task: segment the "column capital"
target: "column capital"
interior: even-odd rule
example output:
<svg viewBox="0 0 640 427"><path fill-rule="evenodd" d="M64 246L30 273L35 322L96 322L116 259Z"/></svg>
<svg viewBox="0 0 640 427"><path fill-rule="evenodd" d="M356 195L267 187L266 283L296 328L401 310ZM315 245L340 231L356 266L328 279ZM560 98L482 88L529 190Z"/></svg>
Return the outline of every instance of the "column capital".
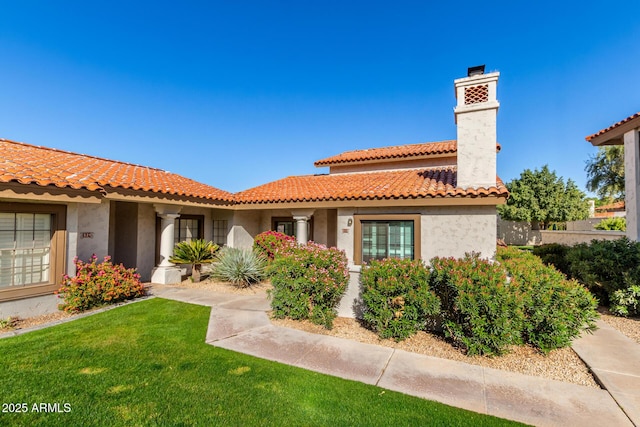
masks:
<svg viewBox="0 0 640 427"><path fill-rule="evenodd" d="M174 213L157 213L157 214L160 218L170 220L174 220L180 217L180 214Z"/></svg>
<svg viewBox="0 0 640 427"><path fill-rule="evenodd" d="M294 219L298 220L298 218L306 218L307 220L312 216L315 211L314 209L298 209L296 210L291 210L291 213Z"/></svg>
<svg viewBox="0 0 640 427"><path fill-rule="evenodd" d="M182 208L183 207L178 205L158 204L154 203L153 205L157 214L162 217L162 215L176 215L172 218L176 218L179 217L180 212Z"/></svg>

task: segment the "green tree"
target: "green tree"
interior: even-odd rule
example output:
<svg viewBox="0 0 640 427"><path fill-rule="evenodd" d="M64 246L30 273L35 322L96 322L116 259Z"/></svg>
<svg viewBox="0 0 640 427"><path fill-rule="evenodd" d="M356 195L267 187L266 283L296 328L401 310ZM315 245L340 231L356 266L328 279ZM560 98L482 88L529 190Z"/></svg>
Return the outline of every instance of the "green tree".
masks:
<svg viewBox="0 0 640 427"><path fill-rule="evenodd" d="M536 169L532 171L528 168L517 178L506 184L510 194L506 204L498 206L498 212L503 219L517 221L526 221L531 222L534 229L537 225L542 229L546 229L550 223L586 219L589 213L589 209L585 194L576 186L575 182L570 179L565 183L562 177L559 177L545 165L541 170Z"/></svg>
<svg viewBox="0 0 640 427"><path fill-rule="evenodd" d="M613 146L599 147L597 154L591 156L586 162L585 170L587 174L587 189L597 193L599 197L606 199L624 200L625 188L624 163L624 147L621 145Z"/></svg>

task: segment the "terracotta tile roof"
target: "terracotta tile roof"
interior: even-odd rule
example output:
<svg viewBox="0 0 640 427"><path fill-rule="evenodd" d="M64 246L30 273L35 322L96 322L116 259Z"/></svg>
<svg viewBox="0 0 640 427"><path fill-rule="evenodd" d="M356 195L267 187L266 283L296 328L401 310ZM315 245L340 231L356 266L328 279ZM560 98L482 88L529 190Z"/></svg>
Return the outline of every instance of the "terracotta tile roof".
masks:
<svg viewBox="0 0 640 427"><path fill-rule="evenodd" d="M447 141L431 142L366 149L343 152L343 153L316 161L313 165L320 167L376 160L399 160L447 154L455 155L457 152L457 140L445 140ZM495 144L498 152L501 148L499 144Z"/></svg>
<svg viewBox="0 0 640 427"><path fill-rule="evenodd" d="M55 186L61 188L86 189L92 191L104 191L106 186L142 191L228 202L233 201L233 194L163 170L90 156L0 139L0 183L17 182L24 184L35 184L41 186Z"/></svg>
<svg viewBox="0 0 640 427"><path fill-rule="evenodd" d="M441 154L455 154L457 145L455 140L446 141L414 144L349 151L317 161L313 164L317 167L372 160L391 159L405 159L414 157Z"/></svg>
<svg viewBox="0 0 640 427"><path fill-rule="evenodd" d="M332 201L364 200L407 199L457 197L484 197L488 196L507 197L508 191L502 182L497 177L497 186L488 188L464 189L456 187L457 174L454 168L432 168L428 169L417 169L346 174L293 176L259 186L236 194L235 199L237 204Z"/></svg>
<svg viewBox="0 0 640 427"><path fill-rule="evenodd" d="M596 211L607 211L620 210L624 210L625 208L625 203L624 201L620 201L614 203L600 206L595 208Z"/></svg>
<svg viewBox="0 0 640 427"><path fill-rule="evenodd" d="M591 140L612 130L630 121L639 117L640 117L640 112L637 113L632 115L612 125L593 134L586 137L585 139L590 142Z"/></svg>

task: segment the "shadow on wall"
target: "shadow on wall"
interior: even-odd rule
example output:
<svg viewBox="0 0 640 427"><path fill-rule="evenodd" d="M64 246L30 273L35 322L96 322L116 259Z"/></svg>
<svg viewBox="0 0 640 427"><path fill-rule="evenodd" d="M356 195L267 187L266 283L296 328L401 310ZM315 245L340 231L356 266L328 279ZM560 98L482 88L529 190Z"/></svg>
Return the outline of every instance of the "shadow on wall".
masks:
<svg viewBox="0 0 640 427"><path fill-rule="evenodd" d="M520 246L540 244L542 239L540 230L532 230L531 224L527 222L508 221L498 218L497 225L497 237L502 240L508 245L516 245Z"/></svg>

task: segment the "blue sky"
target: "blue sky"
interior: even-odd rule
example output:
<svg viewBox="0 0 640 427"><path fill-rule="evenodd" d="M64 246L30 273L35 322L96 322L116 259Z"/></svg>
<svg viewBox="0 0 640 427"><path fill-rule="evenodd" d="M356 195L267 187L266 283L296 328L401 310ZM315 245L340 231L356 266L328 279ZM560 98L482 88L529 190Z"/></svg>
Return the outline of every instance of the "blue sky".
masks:
<svg viewBox="0 0 640 427"><path fill-rule="evenodd" d="M585 188L584 163L595 150L583 138L640 110L640 1L437 2L313 1L92 2L0 1L0 137L160 168L230 191L238 191L290 175L327 172L313 167L313 161L348 150L455 138L453 79L466 76L466 67L485 63L488 71L500 71L498 137L503 148L498 157L498 174L506 183L526 169L546 165Z"/></svg>

